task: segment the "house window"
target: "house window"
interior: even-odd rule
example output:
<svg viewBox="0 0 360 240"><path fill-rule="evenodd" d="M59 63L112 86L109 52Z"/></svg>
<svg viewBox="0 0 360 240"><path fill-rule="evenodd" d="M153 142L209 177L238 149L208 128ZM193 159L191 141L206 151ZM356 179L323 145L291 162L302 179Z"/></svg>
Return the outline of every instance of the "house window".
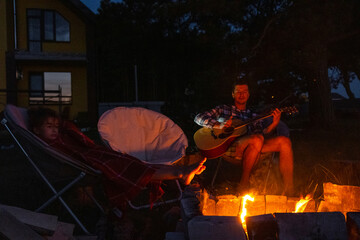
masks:
<svg viewBox="0 0 360 240"><path fill-rule="evenodd" d="M29 79L30 99L30 104L56 104L60 103L65 104L71 104L72 100L71 83L71 72L44 72L42 73L31 73Z"/></svg>
<svg viewBox="0 0 360 240"><path fill-rule="evenodd" d="M27 9L28 38L28 45L29 51L37 52L41 52L41 43L45 41L66 42L70 42L70 25L68 21L61 15L57 12L53 10L33 9Z"/></svg>

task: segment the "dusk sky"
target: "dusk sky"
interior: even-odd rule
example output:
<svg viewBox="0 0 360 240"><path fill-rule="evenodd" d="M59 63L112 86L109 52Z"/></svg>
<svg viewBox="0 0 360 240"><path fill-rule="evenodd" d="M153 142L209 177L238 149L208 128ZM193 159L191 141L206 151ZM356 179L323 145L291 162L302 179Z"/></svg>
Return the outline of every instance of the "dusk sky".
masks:
<svg viewBox="0 0 360 240"><path fill-rule="evenodd" d="M97 13L97 10L100 6L100 1L102 0L81 0L81 2L82 2L95 13ZM112 2L121 2L121 0L112 0Z"/></svg>
<svg viewBox="0 0 360 240"><path fill-rule="evenodd" d="M97 10L100 6L100 1L102 0L81 0L85 5L95 13L97 13ZM360 81L357 79L351 83L351 89L355 95L355 97L360 98ZM338 85L340 86L336 89L332 89L332 92L334 92L338 93L347 98L347 95L342 85ZM112 2L121 2L121 0L112 0Z"/></svg>

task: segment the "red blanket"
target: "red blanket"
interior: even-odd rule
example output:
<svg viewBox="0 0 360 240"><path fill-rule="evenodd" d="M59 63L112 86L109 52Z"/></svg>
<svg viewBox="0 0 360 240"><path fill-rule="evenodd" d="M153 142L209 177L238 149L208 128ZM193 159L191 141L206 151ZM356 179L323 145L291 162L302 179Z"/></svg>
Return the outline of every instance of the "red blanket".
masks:
<svg viewBox="0 0 360 240"><path fill-rule="evenodd" d="M74 158L84 162L94 168L102 171L105 177L104 182L105 189L109 199L112 204L119 207L123 207L125 202L138 194L140 190L144 188L148 184L156 169L155 167L147 164L132 156L114 151L104 146L96 144L89 138L79 131L73 123L66 121L64 121L58 138L54 141L49 143L49 145Z"/></svg>

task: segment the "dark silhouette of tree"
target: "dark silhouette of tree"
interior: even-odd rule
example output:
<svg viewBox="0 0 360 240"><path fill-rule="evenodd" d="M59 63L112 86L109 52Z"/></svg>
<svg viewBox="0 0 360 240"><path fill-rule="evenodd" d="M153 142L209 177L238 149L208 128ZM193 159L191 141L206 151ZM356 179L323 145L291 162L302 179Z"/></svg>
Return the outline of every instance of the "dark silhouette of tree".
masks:
<svg viewBox="0 0 360 240"><path fill-rule="evenodd" d="M98 16L98 34L101 80L100 101L135 101L134 74L134 64L138 69L139 100L162 100L170 104L175 114L187 114L229 100L231 83L238 77L243 75L253 81L254 98L259 101L276 103L291 93L298 94L308 92L309 97L310 119L315 126L331 127L335 120L330 91L332 85L343 84L347 90L349 97L353 97L349 84L360 71L360 51L358 46L360 23L359 18L360 2L356 0L312 1L302 0L292 1L248 0L244 1L228 0L167 0L157 1L125 0L120 3L114 3L108 0L102 0ZM336 78L328 78L328 68L337 69L339 73ZM265 84L258 85L259 80Z"/></svg>

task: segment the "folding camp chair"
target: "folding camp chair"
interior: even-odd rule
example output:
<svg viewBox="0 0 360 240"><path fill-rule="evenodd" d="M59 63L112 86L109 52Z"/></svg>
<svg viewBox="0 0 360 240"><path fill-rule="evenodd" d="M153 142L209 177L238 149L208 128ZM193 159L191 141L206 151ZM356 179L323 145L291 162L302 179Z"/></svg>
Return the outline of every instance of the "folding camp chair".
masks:
<svg viewBox="0 0 360 240"><path fill-rule="evenodd" d="M1 122L10 134L34 169L40 176L53 193L53 196L41 206L34 211L40 212L51 203L58 199L65 208L80 227L87 235L89 232L63 199L61 196L75 184L79 183L80 180L85 180L85 177L90 178L99 179L101 177L102 173L81 162L63 154L50 146L35 135L28 129L28 117L26 109L17 107L12 105L6 105L4 112L4 117ZM67 182L65 186L60 190L55 189L54 185L58 180L63 180ZM99 209L103 212L104 211L100 205L93 197L89 195Z"/></svg>
<svg viewBox="0 0 360 240"><path fill-rule="evenodd" d="M111 148L116 151L123 152L136 157L145 162L155 164L173 164L182 158L185 154L186 147L188 146L188 141L182 129L166 116L154 111L139 107L117 107L106 112L101 116L98 122L98 130L103 141ZM178 194L171 199L154 203L153 206L157 206L166 203L176 202L182 198L182 190L178 181L175 181ZM128 203L132 208L137 209L148 208L151 204L141 204L135 205L134 201Z"/></svg>

